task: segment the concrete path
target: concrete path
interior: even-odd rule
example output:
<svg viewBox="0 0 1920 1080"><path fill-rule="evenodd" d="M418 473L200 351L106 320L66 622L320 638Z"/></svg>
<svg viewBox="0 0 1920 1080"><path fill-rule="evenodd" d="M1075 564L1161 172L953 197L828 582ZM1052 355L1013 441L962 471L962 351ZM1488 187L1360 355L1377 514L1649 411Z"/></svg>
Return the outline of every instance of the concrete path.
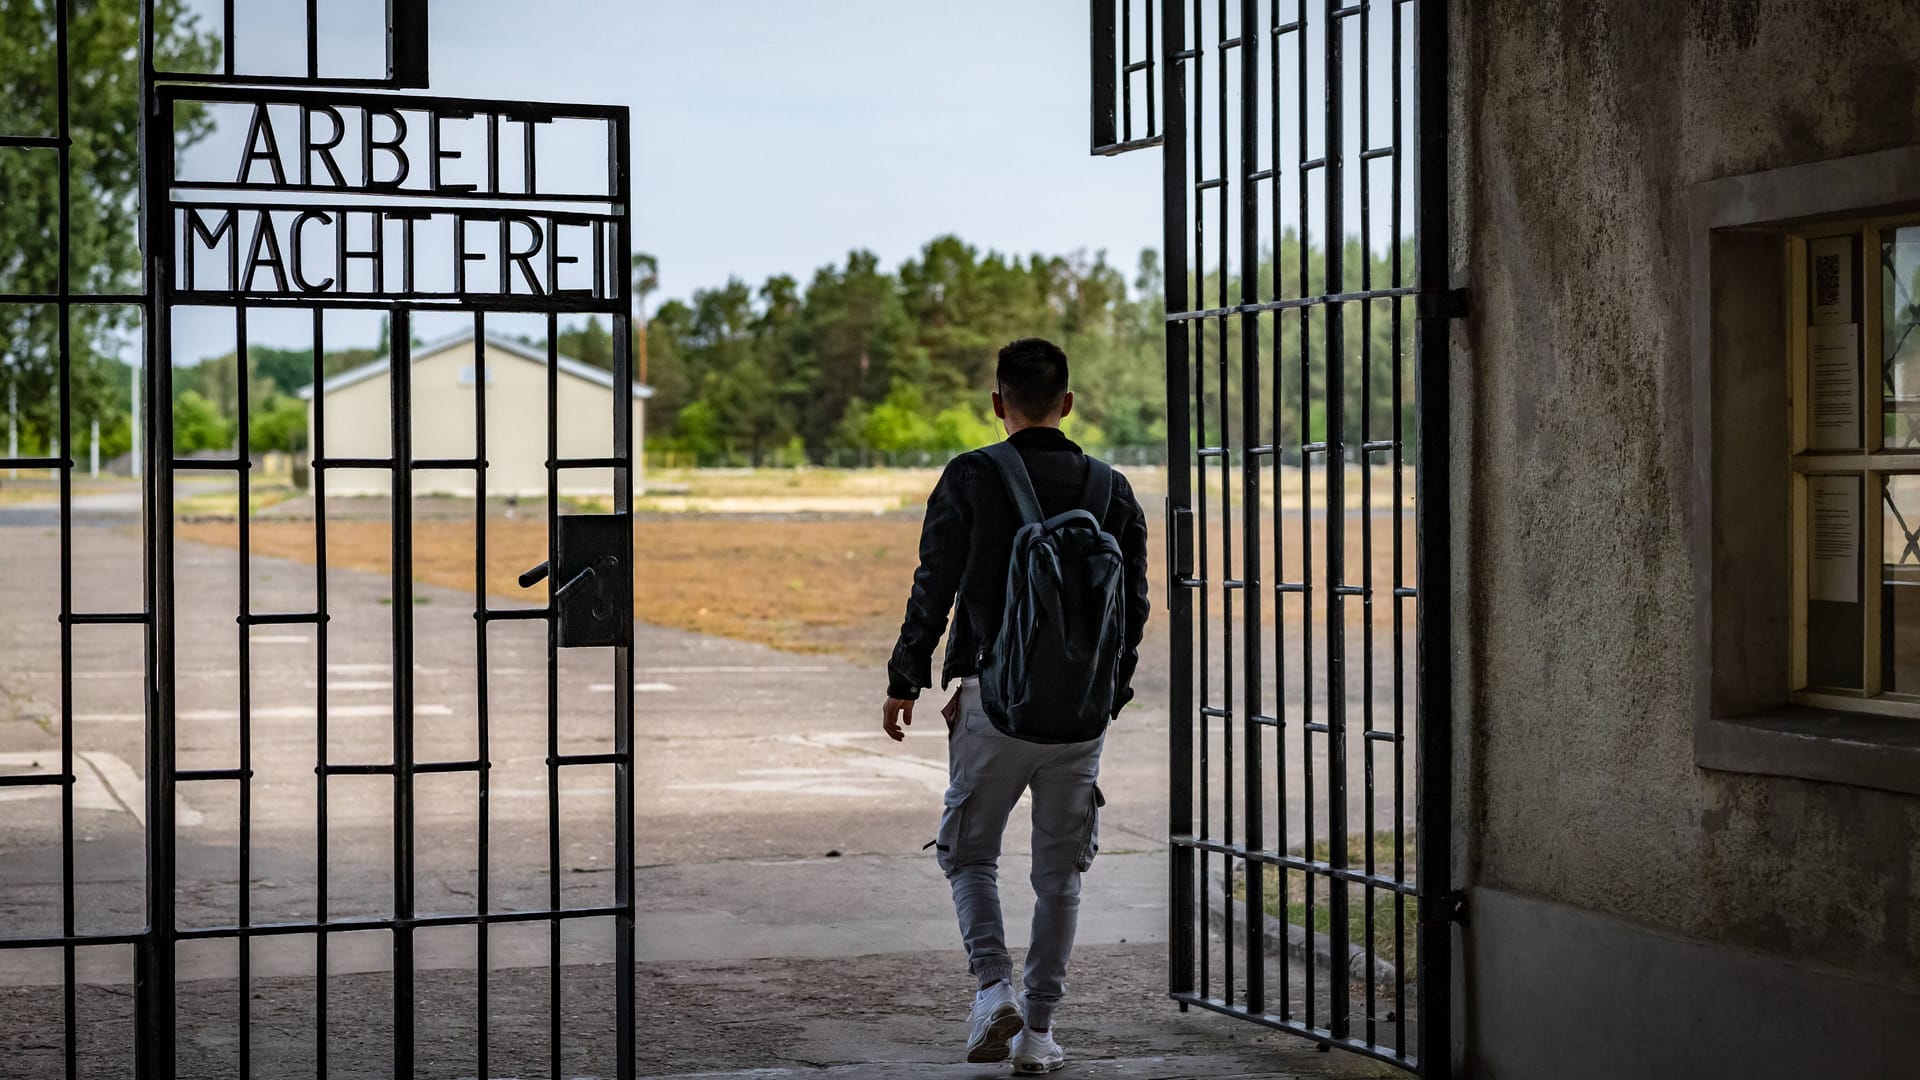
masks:
<svg viewBox="0 0 1920 1080"><path fill-rule="evenodd" d="M1200 1076L1230 1080L1287 1080L1304 1075L1296 1072L1248 1071L1248 1061L1225 1057L1184 1056L1177 1058L1142 1058L1073 1062L1072 1077L1105 1077L1117 1080L1180 1080ZM887 1064L846 1066L823 1069L760 1069L744 1071L677 1074L664 1080L780 1080L806 1078L813 1080L881 1080L888 1077L903 1080L972 1080L1009 1075L1005 1068L970 1065L911 1065Z"/></svg>
<svg viewBox="0 0 1920 1080"><path fill-rule="evenodd" d="M903 745L878 731L879 673L846 662L644 626L636 635L638 915L644 1072L648 1075L986 1076L1005 1071L953 1068L955 1034L970 992L944 883L924 845L938 825L946 743L933 708ZM251 881L239 876L240 800L232 782L183 785L178 814L181 925L232 924L244 892L254 921L314 919L323 858L330 918L391 913L391 778L346 776L329 781L326 845L317 834L317 642L310 626L258 626L250 632ZM1166 714L1153 703L1126 712L1108 740L1101 856L1087 880L1072 1007L1061 1027L1086 1076L1302 1076L1373 1067L1214 1015L1181 1014L1164 999ZM499 623L487 638L488 855L477 847L483 803L471 774L419 778L416 887L422 913L476 911L483 876L490 910L544 906L555 883L568 906L612 901L610 769L566 768L559 784L560 861L549 864L545 630L537 623ZM421 585L397 599L385 574L331 571L326 756L336 763L391 759L390 626L396 599L414 613L418 760L462 761L478 754L480 673L471 593ZM85 625L74 629L75 869L82 932L135 932L144 924L141 628ZM544 935L499 931L483 963L470 931L421 936L421 1006L435 1011L422 1053L444 1056L436 1075L472 1075L474 985L488 973L495 1076L546 1075L547 947ZM36 771L59 759L58 532L16 506L0 527L0 771ZM239 765L238 561L230 550L182 543L176 564L181 596L179 757L183 769ZM58 790L0 787L0 927L13 934L55 933L61 920ZM389 938L372 933L333 936L327 974L330 1060L338 1076L384 1076ZM253 953L255 1064L261 1075L291 1075L312 1059L316 978L310 938L261 938ZM0 1044L14 1076L57 1075L61 952L0 952ZM237 1043L237 952L229 941L182 947L183 1036L204 1076L231 1075ZM610 944L603 924L578 924L563 940L569 1076L605 1076ZM138 610L141 541L122 508L106 508L73 536L77 611ZM563 653L558 725L565 753L609 748L613 673L604 653ZM131 949L81 949L76 962L91 1039L130 1023ZM317 600L312 567L256 558L250 578L254 611L307 611ZM1011 937L1025 941L1025 831L1012 829L1003 871ZM1164 655L1143 671L1144 701L1164 701Z"/></svg>
<svg viewBox="0 0 1920 1080"><path fill-rule="evenodd" d="M123 526L138 520L143 506L143 489L139 480L117 479L111 482L78 480L70 504L74 525L82 527ZM58 527L60 506L56 489L48 486L46 497L0 506L0 527ZM187 474L176 477L175 491L176 502L198 495L234 491L234 481Z"/></svg>

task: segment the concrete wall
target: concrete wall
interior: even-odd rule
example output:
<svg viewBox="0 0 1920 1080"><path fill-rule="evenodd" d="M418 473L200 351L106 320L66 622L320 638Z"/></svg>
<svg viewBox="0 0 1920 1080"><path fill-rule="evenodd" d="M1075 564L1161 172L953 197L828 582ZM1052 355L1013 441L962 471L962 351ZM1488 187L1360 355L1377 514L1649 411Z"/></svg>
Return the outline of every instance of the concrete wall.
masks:
<svg viewBox="0 0 1920 1080"><path fill-rule="evenodd" d="M489 495L545 496L546 488L546 365L490 345L487 351L487 482ZM469 341L413 361L413 453L416 458L470 458L475 452L473 345ZM332 391L326 399L326 452L329 457L381 457L390 453L390 383L385 373ZM613 390L562 371L558 379L559 450L562 457L605 457L613 455ZM390 476L365 469L330 472L327 481L329 495L385 495L390 489ZM473 473L437 470L415 473L417 494L473 495ZM562 474L562 491L571 495L611 495L611 470L569 470ZM644 437L642 400L632 402L636 447Z"/></svg>
<svg viewBox="0 0 1920 1080"><path fill-rule="evenodd" d="M1473 317L1455 331L1458 712L1464 872L1477 894L1465 935L1465 1017L1474 1076L1730 1076L1735 1048L1757 1075L1809 1075L1793 1055L1728 1046L1740 1024L1699 1025L1672 1007L1676 978L1717 1015L1750 1019L1753 1032L1796 1016L1806 1044L1832 1053L1822 1074L1878 1076L1894 1062L1920 1073L1920 799L1848 786L1700 770L1694 763L1695 608L1689 550L1694 526L1687 191L1698 181L1920 143L1920 5L1904 0L1623 0L1613 3L1455 0L1456 270L1475 295ZM1754 963L1807 972L1806 997L1781 1011L1775 981L1752 977ZM1594 1039L1657 1039L1666 1056L1591 1058ZM1887 1035L1885 1002L1914 1021Z"/></svg>

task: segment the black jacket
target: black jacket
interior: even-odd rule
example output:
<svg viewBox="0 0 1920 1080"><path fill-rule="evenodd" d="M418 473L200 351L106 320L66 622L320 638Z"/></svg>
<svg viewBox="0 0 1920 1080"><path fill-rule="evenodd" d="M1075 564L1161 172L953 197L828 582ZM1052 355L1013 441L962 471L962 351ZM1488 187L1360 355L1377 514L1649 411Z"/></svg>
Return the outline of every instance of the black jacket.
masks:
<svg viewBox="0 0 1920 1080"><path fill-rule="evenodd" d="M980 672L983 658L1000 627L1013 536L1022 522L993 464L976 450L950 461L929 499L920 544L920 558L900 635L888 665L889 697L912 699L931 684L931 654L954 609L940 685ZM1126 648L1120 662L1116 710L1132 697L1131 683L1149 610L1146 518L1125 477L1116 472L1103 529L1118 540L1127 569ZM1055 428L1030 427L1013 434L1008 441L1020 452L1044 514L1049 517L1077 507L1089 466L1082 450Z"/></svg>

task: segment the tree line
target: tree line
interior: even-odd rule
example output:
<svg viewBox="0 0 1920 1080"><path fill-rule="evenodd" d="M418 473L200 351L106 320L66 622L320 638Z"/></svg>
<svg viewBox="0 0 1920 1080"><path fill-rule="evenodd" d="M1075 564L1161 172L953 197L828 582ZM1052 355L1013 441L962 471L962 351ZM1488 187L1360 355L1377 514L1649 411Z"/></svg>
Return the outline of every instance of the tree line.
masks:
<svg viewBox="0 0 1920 1080"><path fill-rule="evenodd" d="M1068 350L1082 402L1067 426L1076 437L1092 445L1150 443L1162 438L1156 259L1143 255L1133 285L1101 255L1007 257L943 235L891 272L869 251L853 251L842 264L821 267L804 287L790 275L774 275L756 288L738 279L660 305L645 327L645 378L656 392L650 407L650 445L703 457L730 452L754 461L787 460L826 450L951 450L988 442L996 429L986 397L997 347L1020 336L1048 336Z"/></svg>
<svg viewBox="0 0 1920 1080"><path fill-rule="evenodd" d="M703 460L799 462L842 459L845 451L949 451L981 445L999 434L987 400L996 351L1013 338L1042 335L1059 343L1069 355L1077 406L1065 426L1072 438L1097 449L1157 445L1166 440L1165 288L1157 253L1143 251L1130 280L1101 254L1007 256L946 235L935 239L891 272L866 250L816 271L804 287L789 275L774 275L756 288L738 279L662 304L645 326L644 370L656 393L650 405L649 447ZM1342 383L1348 442L1404 440L1411 460L1412 310L1403 298L1341 304ZM1291 444L1325 439L1329 317L1319 308L1276 312L1257 319L1262 368L1260 441ZM1326 287L1324 253L1287 232L1261 262L1256 292L1263 298L1301 295L1302 274L1318 293L1379 289L1412 272L1411 250L1364 252L1356 240L1345 244L1341 288ZM1189 322L1194 439L1216 443L1223 422L1237 430L1242 420L1241 327L1236 319ZM1240 298L1240 279L1213 271L1188 282L1203 307L1231 306ZM637 260L636 295L650 290L655 267Z"/></svg>

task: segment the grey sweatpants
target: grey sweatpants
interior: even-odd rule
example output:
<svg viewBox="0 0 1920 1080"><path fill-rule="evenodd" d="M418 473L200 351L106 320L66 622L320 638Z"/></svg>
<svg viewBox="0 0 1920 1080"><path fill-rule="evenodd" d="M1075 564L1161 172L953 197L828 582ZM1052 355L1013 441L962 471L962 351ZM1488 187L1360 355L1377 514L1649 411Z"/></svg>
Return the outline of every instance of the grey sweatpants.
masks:
<svg viewBox="0 0 1920 1080"><path fill-rule="evenodd" d="M1007 823L1023 792L1032 791L1032 883L1037 899L1024 974L1028 1023L1037 1028L1050 1027L1053 1010L1062 997L1077 924L1080 878L1097 854L1098 772L1103 739L1067 744L1036 744L998 732L984 713L976 681L963 682L960 714L949 741L950 782L937 841L939 863L949 880L971 971L982 984L1011 976L998 891L998 860Z"/></svg>

